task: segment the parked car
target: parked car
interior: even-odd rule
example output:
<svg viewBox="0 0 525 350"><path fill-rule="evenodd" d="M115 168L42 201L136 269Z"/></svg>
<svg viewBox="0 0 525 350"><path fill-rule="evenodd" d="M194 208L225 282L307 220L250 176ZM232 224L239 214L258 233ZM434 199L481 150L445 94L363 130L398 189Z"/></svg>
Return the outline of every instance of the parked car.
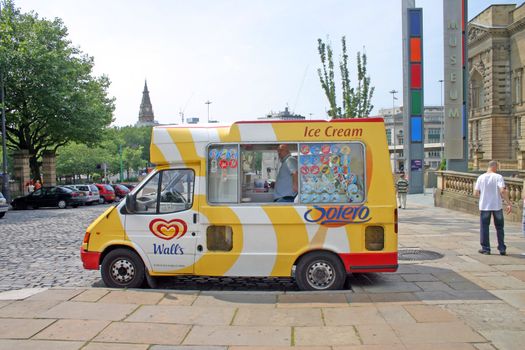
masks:
<svg viewBox="0 0 525 350"><path fill-rule="evenodd" d="M124 183L121 184L126 187L130 190L130 191L134 189L136 186L136 184Z"/></svg>
<svg viewBox="0 0 525 350"><path fill-rule="evenodd" d="M62 187L64 187L69 189L73 191L73 193L77 193L73 196L78 197L79 203L81 205L86 205L87 201L87 197L85 193L70 185L66 185Z"/></svg>
<svg viewBox="0 0 525 350"><path fill-rule="evenodd" d="M81 192L83 192L86 197L86 205L89 205L99 203L100 198L99 189L93 184L74 184L76 185L71 185L68 187L72 187L76 189Z"/></svg>
<svg viewBox="0 0 525 350"><path fill-rule="evenodd" d="M36 209L40 207L58 207L62 209L70 206L74 208L78 207L82 202L81 197L85 197L79 193L81 192L62 186L46 186L34 191L28 195L14 199L11 204L14 209L24 209L31 208Z"/></svg>
<svg viewBox="0 0 525 350"><path fill-rule="evenodd" d="M115 192L112 186L108 184L95 184L99 191L100 199L99 198L99 203L110 203L115 201L116 197Z"/></svg>
<svg viewBox="0 0 525 350"><path fill-rule="evenodd" d="M130 191L131 190L124 185L120 184L113 184L112 186L115 192L116 197L120 200L121 199L125 197Z"/></svg>
<svg viewBox="0 0 525 350"><path fill-rule="evenodd" d="M4 217L6 213L8 210L8 205L6 200L1 191L0 194L0 218Z"/></svg>

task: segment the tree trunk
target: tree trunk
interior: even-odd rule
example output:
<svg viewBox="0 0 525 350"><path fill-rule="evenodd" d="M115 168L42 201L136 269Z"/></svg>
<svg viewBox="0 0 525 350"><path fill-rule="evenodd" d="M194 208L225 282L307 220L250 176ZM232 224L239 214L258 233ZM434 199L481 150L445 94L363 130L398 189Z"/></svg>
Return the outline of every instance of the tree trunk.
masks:
<svg viewBox="0 0 525 350"><path fill-rule="evenodd" d="M41 177L40 168L40 162L39 162L34 154L31 154L30 159L29 157L30 168L31 172L30 177L35 180L39 180L42 181Z"/></svg>

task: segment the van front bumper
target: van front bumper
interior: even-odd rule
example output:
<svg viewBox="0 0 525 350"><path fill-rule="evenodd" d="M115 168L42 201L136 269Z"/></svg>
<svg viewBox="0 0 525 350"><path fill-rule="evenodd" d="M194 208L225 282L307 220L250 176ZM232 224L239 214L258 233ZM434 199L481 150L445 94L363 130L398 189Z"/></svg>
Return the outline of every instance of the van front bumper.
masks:
<svg viewBox="0 0 525 350"><path fill-rule="evenodd" d="M99 269L100 261L100 257L101 253L99 252L92 252L86 251L81 248L80 249L80 254L84 269L88 269L97 270Z"/></svg>

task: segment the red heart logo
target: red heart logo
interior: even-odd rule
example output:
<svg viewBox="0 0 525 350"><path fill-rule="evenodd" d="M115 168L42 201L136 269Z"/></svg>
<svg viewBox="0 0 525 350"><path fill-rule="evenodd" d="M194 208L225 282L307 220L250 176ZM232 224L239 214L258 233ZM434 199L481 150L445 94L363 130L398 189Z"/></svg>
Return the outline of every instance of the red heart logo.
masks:
<svg viewBox="0 0 525 350"><path fill-rule="evenodd" d="M149 227L150 231L156 236L162 239L169 240L174 238L178 239L182 237L187 231L187 224L183 221L179 219L175 219L168 221L161 219L156 219L150 222Z"/></svg>

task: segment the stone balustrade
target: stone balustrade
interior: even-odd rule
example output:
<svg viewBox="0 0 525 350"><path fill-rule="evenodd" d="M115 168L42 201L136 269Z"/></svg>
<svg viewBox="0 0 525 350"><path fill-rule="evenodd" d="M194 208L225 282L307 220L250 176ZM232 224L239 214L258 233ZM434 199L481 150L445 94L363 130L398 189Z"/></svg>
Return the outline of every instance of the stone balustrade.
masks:
<svg viewBox="0 0 525 350"><path fill-rule="evenodd" d="M479 214L478 198L474 196L474 187L478 174L465 173L450 171L437 171L437 189L434 194L434 202L435 206L447 208L475 214ZM524 180L520 178L504 178L507 189L512 205L512 212L505 219L512 221L521 221L522 217L523 203L521 199L524 185Z"/></svg>

